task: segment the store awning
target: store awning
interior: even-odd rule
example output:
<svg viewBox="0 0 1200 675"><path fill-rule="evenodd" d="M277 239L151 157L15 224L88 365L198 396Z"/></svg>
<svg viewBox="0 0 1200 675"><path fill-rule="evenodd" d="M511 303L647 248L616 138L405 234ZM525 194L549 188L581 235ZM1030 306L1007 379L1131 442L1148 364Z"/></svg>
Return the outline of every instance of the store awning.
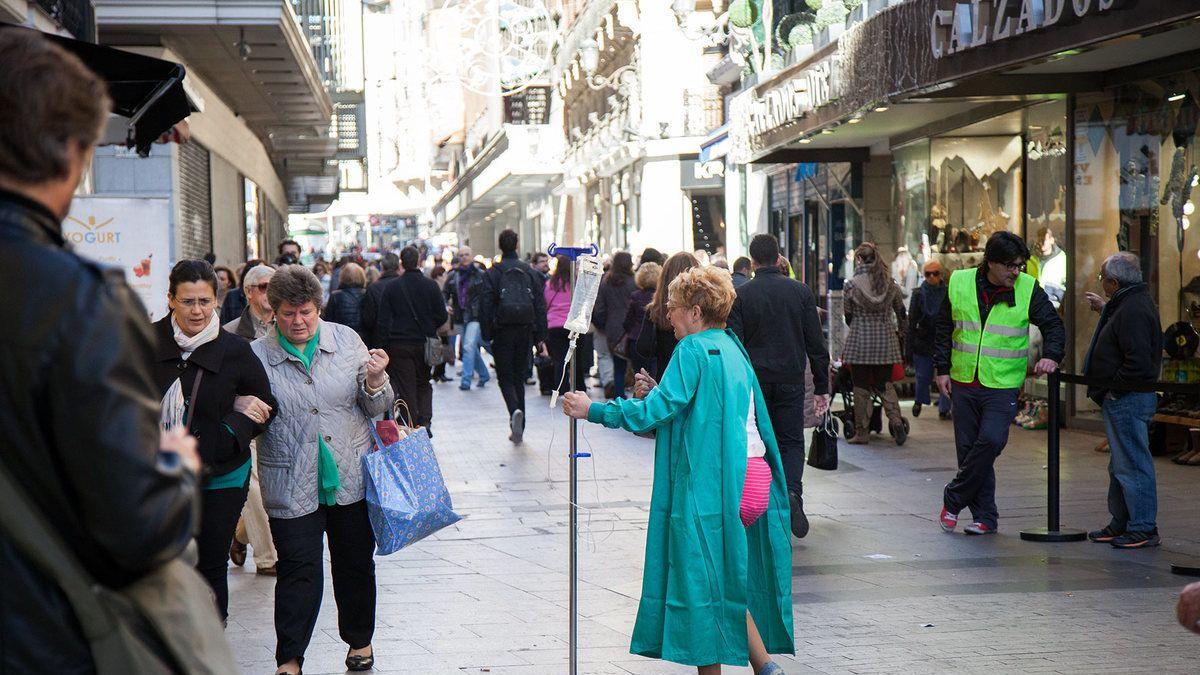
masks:
<svg viewBox="0 0 1200 675"><path fill-rule="evenodd" d="M723 158L727 153L730 145L729 134L729 125L725 124L711 132L702 144L699 155L699 161L703 163Z"/></svg>
<svg viewBox="0 0 1200 675"><path fill-rule="evenodd" d="M50 34L42 35L75 55L87 66L106 81L109 95L113 102L112 112L128 119L126 141L127 147L135 147L139 155L146 156L155 141L196 110L185 94L182 84L186 71L181 64ZM0 30L33 30L10 24L0 23Z"/></svg>

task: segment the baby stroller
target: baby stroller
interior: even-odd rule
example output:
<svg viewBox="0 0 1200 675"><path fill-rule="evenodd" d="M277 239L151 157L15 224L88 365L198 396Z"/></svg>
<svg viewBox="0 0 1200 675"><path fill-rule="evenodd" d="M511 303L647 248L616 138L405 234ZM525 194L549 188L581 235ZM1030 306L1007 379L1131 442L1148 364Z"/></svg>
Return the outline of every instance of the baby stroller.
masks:
<svg viewBox="0 0 1200 675"><path fill-rule="evenodd" d="M830 413L842 422L843 435L846 440L852 439L856 434L856 427L854 417L854 391L849 364L835 362L831 379L832 383L832 398L840 396L843 406L843 410ZM883 428L883 406L881 397L879 393L872 392L871 396L872 408L869 429L870 433L881 433ZM909 421L904 420L906 427ZM889 434L894 435L889 428Z"/></svg>

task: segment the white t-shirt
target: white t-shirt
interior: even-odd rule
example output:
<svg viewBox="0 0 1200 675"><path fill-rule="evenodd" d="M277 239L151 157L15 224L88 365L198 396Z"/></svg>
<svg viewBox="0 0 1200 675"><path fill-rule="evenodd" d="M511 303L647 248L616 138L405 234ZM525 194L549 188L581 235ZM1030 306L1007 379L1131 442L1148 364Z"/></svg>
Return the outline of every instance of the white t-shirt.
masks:
<svg viewBox="0 0 1200 675"><path fill-rule="evenodd" d="M766 451L765 443L762 440L757 428L755 417L754 402L751 398L748 411L746 428L747 436L747 458L765 457Z"/></svg>

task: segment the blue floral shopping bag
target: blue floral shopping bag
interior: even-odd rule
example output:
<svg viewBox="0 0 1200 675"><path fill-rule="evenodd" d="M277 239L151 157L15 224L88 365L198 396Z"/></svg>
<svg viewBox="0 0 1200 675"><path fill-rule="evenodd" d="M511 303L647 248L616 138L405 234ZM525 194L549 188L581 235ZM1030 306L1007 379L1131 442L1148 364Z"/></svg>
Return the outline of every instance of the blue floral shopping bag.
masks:
<svg viewBox="0 0 1200 675"><path fill-rule="evenodd" d="M378 555L389 555L462 519L455 513L426 429L410 429L408 435L389 445L384 445L373 425L371 427L377 450L362 457L366 498L369 517L375 537Z"/></svg>

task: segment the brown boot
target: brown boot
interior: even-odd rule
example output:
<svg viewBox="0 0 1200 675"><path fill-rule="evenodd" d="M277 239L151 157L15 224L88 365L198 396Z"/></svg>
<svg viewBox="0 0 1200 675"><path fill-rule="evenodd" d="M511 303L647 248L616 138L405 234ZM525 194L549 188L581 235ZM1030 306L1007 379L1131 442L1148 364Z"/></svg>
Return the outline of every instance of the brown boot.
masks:
<svg viewBox="0 0 1200 675"><path fill-rule="evenodd" d="M908 422L902 416L897 393L893 384L889 382L884 388L882 395L883 408L889 421L889 430L895 441L897 446L902 446L906 442L909 428Z"/></svg>
<svg viewBox="0 0 1200 675"><path fill-rule="evenodd" d="M869 443L872 408L872 395L869 389L854 387L853 391L854 397L854 410L855 436L848 442L858 445L864 445Z"/></svg>

